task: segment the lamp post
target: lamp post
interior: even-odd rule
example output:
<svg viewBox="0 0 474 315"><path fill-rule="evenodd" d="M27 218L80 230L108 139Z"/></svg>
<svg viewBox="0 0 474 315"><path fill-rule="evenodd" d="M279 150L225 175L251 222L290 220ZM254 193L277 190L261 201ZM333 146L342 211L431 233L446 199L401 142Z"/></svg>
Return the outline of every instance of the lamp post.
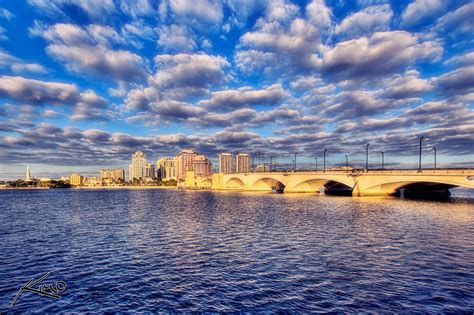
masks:
<svg viewBox="0 0 474 315"><path fill-rule="evenodd" d="M295 170L295 162L296 161L292 160L293 166L293 173Z"/></svg>
<svg viewBox="0 0 474 315"><path fill-rule="evenodd" d="M434 153L434 169L438 168L437 167L437 148L435 147L433 147Z"/></svg>
<svg viewBox="0 0 474 315"><path fill-rule="evenodd" d="M318 171L318 159L319 158L315 157L315 171Z"/></svg>
<svg viewBox="0 0 474 315"><path fill-rule="evenodd" d="M346 161L346 171L347 171L349 166L348 159L348 155L347 154L345 155Z"/></svg>
<svg viewBox="0 0 474 315"><path fill-rule="evenodd" d="M381 151L382 166L382 170L384 170L384 153L385 152Z"/></svg>
<svg viewBox="0 0 474 315"><path fill-rule="evenodd" d="M419 170L421 173L422 169L422 142L424 141L425 137L423 136L422 135L419 139Z"/></svg>
<svg viewBox="0 0 474 315"><path fill-rule="evenodd" d="M297 161L296 163L297 159L296 161L297 156L297 152L295 152L294 155L294 170L296 173L297 163L296 165Z"/></svg>
<svg viewBox="0 0 474 315"><path fill-rule="evenodd" d="M270 172L274 171L273 170L273 156L270 156Z"/></svg>
<svg viewBox="0 0 474 315"><path fill-rule="evenodd" d="M326 170L326 155L327 149L324 149L323 154L323 162L324 160L323 165L323 172L327 171Z"/></svg>
<svg viewBox="0 0 474 315"><path fill-rule="evenodd" d="M367 143L366 146L366 173L369 169L368 158L368 152L370 144L371 143Z"/></svg>

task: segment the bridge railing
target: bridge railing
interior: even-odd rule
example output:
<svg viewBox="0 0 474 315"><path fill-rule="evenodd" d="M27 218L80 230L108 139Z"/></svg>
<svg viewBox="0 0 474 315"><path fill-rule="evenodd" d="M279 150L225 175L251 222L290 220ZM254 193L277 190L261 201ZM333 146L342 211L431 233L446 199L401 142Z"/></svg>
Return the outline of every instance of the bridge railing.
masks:
<svg viewBox="0 0 474 315"><path fill-rule="evenodd" d="M342 170L328 170L324 171L320 170L317 171L313 170L282 171L275 171L240 173L227 173L227 175L241 175L258 174L262 175L281 174L288 174L286 175L295 174L352 174L356 175L365 174L390 174L413 175L422 175L420 174L429 175L433 174L440 175L465 175L463 174L474 175L474 169L439 169L425 169L421 170L415 169L371 169L367 171L362 169Z"/></svg>

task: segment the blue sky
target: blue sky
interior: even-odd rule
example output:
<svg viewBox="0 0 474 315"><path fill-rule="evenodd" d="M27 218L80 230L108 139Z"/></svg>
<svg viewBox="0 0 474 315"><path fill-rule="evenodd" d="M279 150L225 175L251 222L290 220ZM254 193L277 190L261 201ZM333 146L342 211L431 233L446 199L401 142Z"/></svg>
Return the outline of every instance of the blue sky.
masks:
<svg viewBox="0 0 474 315"><path fill-rule="evenodd" d="M291 164L291 152L297 152L300 165L308 165L327 148L330 166L344 163L346 153L355 166L364 166L365 144L370 141L372 167L379 167L381 150L385 152L386 164L393 167L412 167L417 163L417 137L425 135L426 167L432 166L432 147L437 146L439 166L474 167L474 2L454 0L379 1L375 0L343 1L272 1L142 0L133 2L118 0L29 0L0 2L0 179L19 177L29 162L36 176L55 176L76 171L93 174L102 166L126 166L134 150L144 150L151 161L191 148L214 159L220 151L247 152Z"/></svg>

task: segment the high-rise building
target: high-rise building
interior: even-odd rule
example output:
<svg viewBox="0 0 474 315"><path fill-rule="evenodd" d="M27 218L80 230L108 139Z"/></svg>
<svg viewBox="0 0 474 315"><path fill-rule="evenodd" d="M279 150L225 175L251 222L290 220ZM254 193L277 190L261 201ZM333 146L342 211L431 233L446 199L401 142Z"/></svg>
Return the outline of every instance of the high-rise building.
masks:
<svg viewBox="0 0 474 315"><path fill-rule="evenodd" d="M191 150L183 150L178 154L177 159L177 177L178 181L181 180L185 180L186 171L194 170L192 168L193 159L198 155L198 153Z"/></svg>
<svg viewBox="0 0 474 315"><path fill-rule="evenodd" d="M156 176L155 167L155 165L151 164L146 164L146 177L153 178L157 177Z"/></svg>
<svg viewBox="0 0 474 315"><path fill-rule="evenodd" d="M222 153L220 154L219 155L219 168L218 172L221 173L232 173L233 171L233 155L230 153Z"/></svg>
<svg viewBox="0 0 474 315"><path fill-rule="evenodd" d="M83 186L83 180L84 180L83 176L77 173L74 173L70 175L70 177L69 181L71 185L76 186Z"/></svg>
<svg viewBox="0 0 474 315"><path fill-rule="evenodd" d="M100 174L100 178L102 181L107 180L113 182L121 182L125 180L125 170L122 168L117 168L115 169L101 169Z"/></svg>
<svg viewBox="0 0 474 315"><path fill-rule="evenodd" d="M25 176L25 181L31 181L32 179L29 166L28 164L26 169Z"/></svg>
<svg viewBox="0 0 474 315"><path fill-rule="evenodd" d="M207 156L201 155L196 155L192 161L192 169L195 173L195 176L207 177L212 175L212 164L208 158Z"/></svg>
<svg viewBox="0 0 474 315"><path fill-rule="evenodd" d="M131 164L129 166L129 180L144 178L146 177L146 155L141 151L136 151L132 156Z"/></svg>
<svg viewBox="0 0 474 315"><path fill-rule="evenodd" d="M251 158L249 154L245 154L241 153L236 155L236 172L239 173L247 173L251 171Z"/></svg>
<svg viewBox="0 0 474 315"><path fill-rule="evenodd" d="M159 159L156 166L157 170L157 177L161 179L166 181L172 179L176 179L177 177L177 167L178 161L176 157L174 158L169 157L165 157L160 159Z"/></svg>

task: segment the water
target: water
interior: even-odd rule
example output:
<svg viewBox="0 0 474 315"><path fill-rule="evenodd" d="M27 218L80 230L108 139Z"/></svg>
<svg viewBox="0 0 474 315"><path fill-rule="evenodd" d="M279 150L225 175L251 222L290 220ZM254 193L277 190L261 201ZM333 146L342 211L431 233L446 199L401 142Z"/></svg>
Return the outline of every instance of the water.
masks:
<svg viewBox="0 0 474 315"><path fill-rule="evenodd" d="M0 191L0 312L32 311L36 312L139 311L307 311L396 311L453 312L474 311L474 200L471 193L445 201L412 201L393 198L353 198L294 194L290 195L164 190L58 190L39 191ZM25 292L14 307L9 306L17 291L31 278L37 279L47 272L52 272L47 282L66 281L67 287L60 300L56 300Z"/></svg>

